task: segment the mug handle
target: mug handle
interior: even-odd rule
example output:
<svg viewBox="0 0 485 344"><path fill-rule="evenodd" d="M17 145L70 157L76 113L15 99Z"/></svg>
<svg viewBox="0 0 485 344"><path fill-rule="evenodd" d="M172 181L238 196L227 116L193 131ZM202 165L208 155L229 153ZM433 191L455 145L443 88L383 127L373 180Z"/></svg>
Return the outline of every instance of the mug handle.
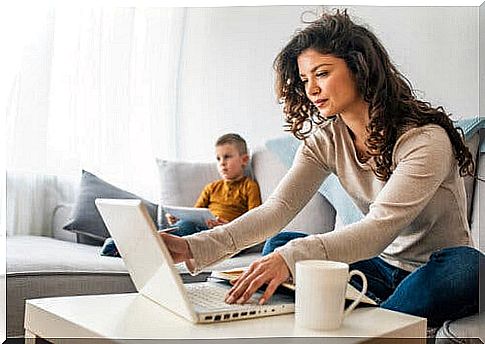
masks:
<svg viewBox="0 0 485 344"><path fill-rule="evenodd" d="M351 313L354 309L360 302L364 296L367 291L367 280L365 276L361 271L357 270L352 270L349 274L349 282L353 275L357 275L362 278L363 283L363 287L361 291L359 296L352 302L352 304L347 307L344 312L343 317L345 317Z"/></svg>

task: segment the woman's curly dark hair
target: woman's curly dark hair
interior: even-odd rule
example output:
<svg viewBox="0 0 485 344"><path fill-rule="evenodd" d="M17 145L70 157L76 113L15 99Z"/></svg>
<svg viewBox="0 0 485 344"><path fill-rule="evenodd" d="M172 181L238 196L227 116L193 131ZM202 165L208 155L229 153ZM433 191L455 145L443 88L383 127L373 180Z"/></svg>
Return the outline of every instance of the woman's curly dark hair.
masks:
<svg viewBox="0 0 485 344"><path fill-rule="evenodd" d="M472 156L464 142L462 129L454 127L453 122L441 107L432 107L430 103L417 99L410 83L391 62L388 54L375 35L366 28L356 24L349 17L346 10L342 11L337 10L335 14L325 13L318 19L310 23L305 29L297 31L290 41L277 56L274 62L274 68L276 72L276 91L279 101L283 103L287 131L291 131L296 138L304 140L312 131L313 126L323 123L326 119L320 115L318 110L306 96L304 84L300 79L297 61L298 56L307 49L313 49L323 54L330 54L345 61L347 66L355 78L359 93L369 105L369 119L366 142L367 152L375 161L374 173L380 180L387 181L392 173L392 151L399 136L411 128L419 127L428 124L437 124L445 129L453 146L454 154L458 162L460 175L473 175L474 165Z"/></svg>

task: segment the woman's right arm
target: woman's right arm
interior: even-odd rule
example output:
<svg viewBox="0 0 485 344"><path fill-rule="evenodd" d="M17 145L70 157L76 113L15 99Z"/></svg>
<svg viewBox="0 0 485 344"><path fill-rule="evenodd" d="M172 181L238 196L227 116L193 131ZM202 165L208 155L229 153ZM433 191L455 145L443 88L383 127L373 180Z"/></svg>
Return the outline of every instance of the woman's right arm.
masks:
<svg viewBox="0 0 485 344"><path fill-rule="evenodd" d="M197 234L185 237L193 258L190 271L195 274L205 267L230 257L243 249L263 241L276 233L287 225L308 202L317 190L323 181L330 173L325 164L317 158L321 153L317 153L318 145L302 145L298 151L293 165L273 193L264 204L248 212L226 225L219 226L211 230L201 232Z"/></svg>
<svg viewBox="0 0 485 344"><path fill-rule="evenodd" d="M182 262L186 262L187 265L191 264L190 262L193 257L187 242L185 239L177 236L168 234L163 232L158 233L162 239L167 247L170 253L175 264Z"/></svg>

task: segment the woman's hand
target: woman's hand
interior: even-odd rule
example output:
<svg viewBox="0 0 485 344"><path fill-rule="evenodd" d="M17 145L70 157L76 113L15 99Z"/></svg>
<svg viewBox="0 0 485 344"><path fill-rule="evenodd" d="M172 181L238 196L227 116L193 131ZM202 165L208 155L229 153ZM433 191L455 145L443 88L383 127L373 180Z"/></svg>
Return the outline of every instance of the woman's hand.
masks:
<svg viewBox="0 0 485 344"><path fill-rule="evenodd" d="M240 304L246 302L263 284L268 283L268 285L262 297L259 301L259 304L263 304L272 296L279 285L288 280L290 276L290 271L283 258L279 253L275 252L255 261L250 265L248 270L241 275L235 282L234 286L230 290L226 296L225 301L228 303L236 303Z"/></svg>
<svg viewBox="0 0 485 344"><path fill-rule="evenodd" d="M227 224L229 221L225 219L220 217L216 217L216 220L214 220L208 219L206 223L209 229L211 229L217 226L224 225L222 224Z"/></svg>
<svg viewBox="0 0 485 344"><path fill-rule="evenodd" d="M161 232L163 233L158 233L162 239L167 247L175 263L185 262L188 264L192 265L190 261L193 257L193 256L187 241L184 238Z"/></svg>

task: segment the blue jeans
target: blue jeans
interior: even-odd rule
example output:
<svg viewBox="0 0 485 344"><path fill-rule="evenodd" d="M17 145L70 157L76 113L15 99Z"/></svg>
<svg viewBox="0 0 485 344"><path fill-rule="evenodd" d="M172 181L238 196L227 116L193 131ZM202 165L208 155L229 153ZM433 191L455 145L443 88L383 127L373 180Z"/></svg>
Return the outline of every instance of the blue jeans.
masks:
<svg viewBox="0 0 485 344"><path fill-rule="evenodd" d="M179 228L169 233L180 237L196 233L208 229L207 227L203 226L196 225L195 223L188 221L180 220L173 225L168 228L175 227ZM102 246L100 254L104 256L120 257L120 254L112 238L107 238Z"/></svg>
<svg viewBox="0 0 485 344"><path fill-rule="evenodd" d="M209 228L206 226L200 226L193 222L183 220L179 220L173 225L169 227L177 227L179 228L173 231L169 234L180 236L185 236L197 233L204 230L206 230Z"/></svg>
<svg viewBox="0 0 485 344"><path fill-rule="evenodd" d="M474 248L462 246L442 249L433 253L427 263L411 272L393 266L378 257L350 264L350 270L358 269L366 275L368 282L368 296L376 301L383 308L423 317L428 319L428 326L440 326L445 320L453 320L477 313L479 309L479 272L485 268L485 256ZM296 232L282 232L274 237L267 240L262 254L268 254L278 247L293 239L306 236L306 233ZM357 289L361 289L360 280L357 278L350 281Z"/></svg>

